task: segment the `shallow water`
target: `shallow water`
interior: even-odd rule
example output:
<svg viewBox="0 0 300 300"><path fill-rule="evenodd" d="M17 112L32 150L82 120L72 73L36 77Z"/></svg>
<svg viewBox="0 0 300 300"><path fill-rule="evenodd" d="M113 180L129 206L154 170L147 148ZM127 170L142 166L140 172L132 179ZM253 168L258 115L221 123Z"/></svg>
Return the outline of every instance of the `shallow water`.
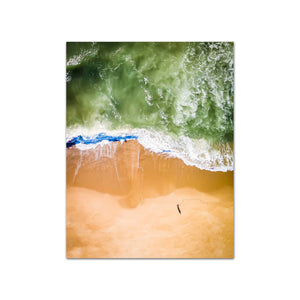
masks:
<svg viewBox="0 0 300 300"><path fill-rule="evenodd" d="M106 133L113 130L137 130L140 135L140 140L145 147L156 147L161 141L165 141L165 150L171 150L188 164L194 164L203 169L218 167L233 170L233 85L234 80L233 49L233 43L218 43L67 43L67 134L73 138L75 133L81 134L89 129L93 128L93 134Z"/></svg>

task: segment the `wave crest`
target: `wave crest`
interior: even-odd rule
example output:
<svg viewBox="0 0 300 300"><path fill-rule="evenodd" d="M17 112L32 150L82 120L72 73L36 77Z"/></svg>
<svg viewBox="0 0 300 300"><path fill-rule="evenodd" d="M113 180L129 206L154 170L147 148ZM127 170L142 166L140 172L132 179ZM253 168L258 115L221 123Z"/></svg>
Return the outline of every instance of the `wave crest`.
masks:
<svg viewBox="0 0 300 300"><path fill-rule="evenodd" d="M118 141L122 143L128 140L136 140L143 146L151 151L165 155L168 157L175 157L180 159L187 165L195 166L200 169L212 171L222 171L224 172L233 170L233 147L232 143L228 143L218 144L210 143L204 139L194 139L184 136L172 136L158 131L142 129L127 129L115 131L107 131L99 133L99 128L90 129L82 128L82 131L79 127L67 130L66 146L69 147L75 146L79 149L84 151L98 146L102 147L110 143ZM91 134L88 136L83 134L87 133Z"/></svg>

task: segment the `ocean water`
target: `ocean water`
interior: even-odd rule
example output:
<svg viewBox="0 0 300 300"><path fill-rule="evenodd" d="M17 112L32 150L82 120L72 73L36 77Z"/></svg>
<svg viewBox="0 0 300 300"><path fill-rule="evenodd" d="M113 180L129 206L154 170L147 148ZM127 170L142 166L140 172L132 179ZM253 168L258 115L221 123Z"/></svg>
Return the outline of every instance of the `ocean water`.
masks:
<svg viewBox="0 0 300 300"><path fill-rule="evenodd" d="M66 79L67 89L67 147L75 146L83 151L103 142L125 141L129 139L136 139L145 147L153 151L182 159L186 164L213 171L222 171L233 170L233 149L234 127L233 121L234 99L234 54L233 43L227 42L160 43L162 42L140 43L83 43L69 42L67 46Z"/></svg>

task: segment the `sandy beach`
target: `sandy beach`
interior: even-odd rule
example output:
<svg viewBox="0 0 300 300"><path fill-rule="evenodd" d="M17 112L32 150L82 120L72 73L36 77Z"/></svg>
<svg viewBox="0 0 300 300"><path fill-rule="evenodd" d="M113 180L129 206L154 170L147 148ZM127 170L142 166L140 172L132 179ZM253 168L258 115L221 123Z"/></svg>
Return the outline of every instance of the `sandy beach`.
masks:
<svg viewBox="0 0 300 300"><path fill-rule="evenodd" d="M165 154L158 154L145 149L136 141L118 142L108 144L103 146L99 145L92 149L81 151L75 147L67 148L67 258L232 258L234 254L233 191L233 172L218 172L204 171L192 166L187 166L180 160L176 158L170 158ZM177 210L176 204L180 204L181 214Z"/></svg>

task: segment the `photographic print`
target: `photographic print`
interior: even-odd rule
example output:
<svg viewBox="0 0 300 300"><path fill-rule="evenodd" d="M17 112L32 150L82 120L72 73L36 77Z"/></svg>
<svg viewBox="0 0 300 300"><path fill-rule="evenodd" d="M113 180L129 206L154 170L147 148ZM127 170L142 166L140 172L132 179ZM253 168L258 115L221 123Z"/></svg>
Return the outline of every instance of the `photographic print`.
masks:
<svg viewBox="0 0 300 300"><path fill-rule="evenodd" d="M230 42L67 42L66 47L66 239L66 258L234 258L234 44Z"/></svg>

